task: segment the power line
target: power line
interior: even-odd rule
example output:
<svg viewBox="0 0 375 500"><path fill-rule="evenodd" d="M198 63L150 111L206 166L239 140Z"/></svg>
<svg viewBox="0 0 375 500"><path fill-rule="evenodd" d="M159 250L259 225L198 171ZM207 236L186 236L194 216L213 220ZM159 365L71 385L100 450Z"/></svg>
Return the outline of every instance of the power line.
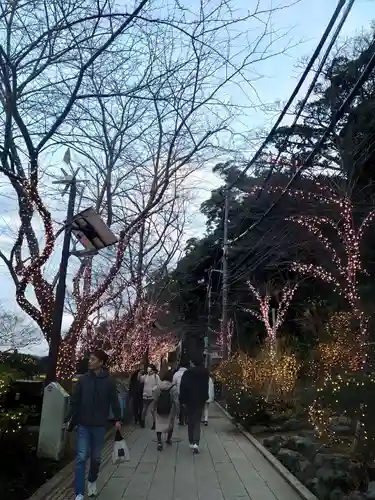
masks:
<svg viewBox="0 0 375 500"><path fill-rule="evenodd" d="M351 91L334 115L324 133L309 155L305 162L298 168L286 185L280 195L262 215L259 219L248 228L247 233L257 227L274 209L285 195L302 170L311 165L313 160L324 144L327 138L334 129L336 125L342 118L347 108L353 101L358 91L363 85L375 67L375 38L368 49L369 54L373 53L369 61L359 77ZM234 270L238 271L242 265L246 262L250 254L248 252Z"/></svg>
<svg viewBox="0 0 375 500"><path fill-rule="evenodd" d="M337 19L347 0L340 0L332 16L322 37L311 58L293 92L283 109L279 117L269 133L251 160L250 160L245 168L232 183L227 186L228 190L234 187L243 177L259 158L268 143L275 133L290 107L305 81L308 75L320 53L334 26ZM350 1L354 4L354 0Z"/></svg>
<svg viewBox="0 0 375 500"><path fill-rule="evenodd" d="M350 0L335 31L327 48L311 83L301 104L297 113L281 146L275 161L275 165L276 165L283 151L287 145L289 139L293 133L293 132L305 106L315 87L318 79L324 67L333 47L354 4L355 0ZM274 167L272 164L266 177L263 182L261 188L256 197L256 201L259 197L261 192L265 187L273 173ZM248 228L230 243L234 243L245 236L251 229Z"/></svg>

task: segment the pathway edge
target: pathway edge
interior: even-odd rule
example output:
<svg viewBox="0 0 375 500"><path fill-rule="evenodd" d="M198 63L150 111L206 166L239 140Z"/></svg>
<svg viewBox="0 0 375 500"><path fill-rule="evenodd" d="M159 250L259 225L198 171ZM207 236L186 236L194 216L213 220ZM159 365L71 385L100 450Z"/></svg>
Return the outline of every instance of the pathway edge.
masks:
<svg viewBox="0 0 375 500"><path fill-rule="evenodd" d="M233 417L225 410L221 404L215 401L215 403L222 413L239 429L242 434L262 455L270 464L301 497L304 500L318 500L318 498L309 490L273 455L253 436L247 431L246 431L242 425L233 421Z"/></svg>

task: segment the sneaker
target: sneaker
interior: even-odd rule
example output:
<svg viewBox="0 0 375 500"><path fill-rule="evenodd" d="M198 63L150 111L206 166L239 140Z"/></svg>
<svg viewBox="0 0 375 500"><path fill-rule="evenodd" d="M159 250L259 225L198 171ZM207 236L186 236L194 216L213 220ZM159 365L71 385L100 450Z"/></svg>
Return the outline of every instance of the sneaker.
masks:
<svg viewBox="0 0 375 500"><path fill-rule="evenodd" d="M96 482L88 482L88 496L91 497L95 497L97 494L97 487Z"/></svg>
<svg viewBox="0 0 375 500"><path fill-rule="evenodd" d="M84 496L80 494L78 494L75 499L76 500L84 500Z"/></svg>
<svg viewBox="0 0 375 500"><path fill-rule="evenodd" d="M206 420L204 420L203 423L204 426L208 426L208 421Z"/></svg>
<svg viewBox="0 0 375 500"><path fill-rule="evenodd" d="M192 448L193 449L193 453L196 454L198 454L200 450L199 451L199 447L198 444L194 444Z"/></svg>
<svg viewBox="0 0 375 500"><path fill-rule="evenodd" d="M163 449L163 444L162 443L158 443L157 448L158 451L162 451Z"/></svg>
<svg viewBox="0 0 375 500"><path fill-rule="evenodd" d="M193 451L194 447L194 444L193 443L189 443L190 450L191 448Z"/></svg>

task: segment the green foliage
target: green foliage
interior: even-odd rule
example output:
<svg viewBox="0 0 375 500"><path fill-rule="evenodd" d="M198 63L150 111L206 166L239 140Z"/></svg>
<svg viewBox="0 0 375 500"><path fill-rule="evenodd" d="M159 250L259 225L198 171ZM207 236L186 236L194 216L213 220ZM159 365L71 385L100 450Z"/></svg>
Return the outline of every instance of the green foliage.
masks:
<svg viewBox="0 0 375 500"><path fill-rule="evenodd" d="M0 353L0 372L3 365L7 371L8 369L17 373L19 378L31 378L36 375L40 374L43 368L38 358L27 354L23 354L16 352L10 353Z"/></svg>
<svg viewBox="0 0 375 500"><path fill-rule="evenodd" d="M359 372L340 375L326 379L322 387L318 388L316 398L310 409L310 419L324 441L337 444L346 447L348 451L356 454L366 461L375 459L375 378L373 374Z"/></svg>
<svg viewBox="0 0 375 500"><path fill-rule="evenodd" d="M20 376L15 370L12 370L4 364L0 364L0 440L5 435L16 432L21 428L26 419L26 415L24 411L17 411L5 409L3 406L4 398L12 383Z"/></svg>

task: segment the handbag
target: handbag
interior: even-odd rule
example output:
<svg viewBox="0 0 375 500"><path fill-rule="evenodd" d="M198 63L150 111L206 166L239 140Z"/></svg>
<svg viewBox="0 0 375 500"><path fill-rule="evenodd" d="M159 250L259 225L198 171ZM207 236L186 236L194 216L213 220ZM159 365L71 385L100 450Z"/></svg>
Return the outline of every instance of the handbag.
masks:
<svg viewBox="0 0 375 500"><path fill-rule="evenodd" d="M112 459L112 464L116 465L130 460L130 452L122 435L118 429L115 435L115 439L113 444Z"/></svg>

